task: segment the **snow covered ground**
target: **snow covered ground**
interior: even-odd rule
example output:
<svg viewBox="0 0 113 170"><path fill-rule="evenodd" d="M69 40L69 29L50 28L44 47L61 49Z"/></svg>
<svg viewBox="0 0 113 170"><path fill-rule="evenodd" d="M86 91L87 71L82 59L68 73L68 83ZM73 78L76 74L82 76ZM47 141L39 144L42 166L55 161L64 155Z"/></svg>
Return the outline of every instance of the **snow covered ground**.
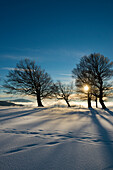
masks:
<svg viewBox="0 0 113 170"><path fill-rule="evenodd" d="M108 170L113 169L113 108L109 106L109 110L95 109L80 108L76 107L71 108L61 107L46 107L42 108L32 107L19 107L15 106L13 107L0 107L0 170Z"/></svg>

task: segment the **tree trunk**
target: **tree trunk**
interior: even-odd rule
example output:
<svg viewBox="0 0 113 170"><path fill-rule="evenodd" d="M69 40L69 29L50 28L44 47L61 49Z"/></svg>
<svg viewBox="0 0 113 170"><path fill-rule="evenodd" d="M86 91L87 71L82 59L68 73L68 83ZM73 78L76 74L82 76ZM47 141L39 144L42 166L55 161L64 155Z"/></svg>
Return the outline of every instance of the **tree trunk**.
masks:
<svg viewBox="0 0 113 170"><path fill-rule="evenodd" d="M43 107L43 105L41 101L40 94L40 92L38 92L37 95L37 101L38 107Z"/></svg>
<svg viewBox="0 0 113 170"><path fill-rule="evenodd" d="M102 107L102 109L106 109L106 107L103 100L103 95L102 84L104 83L101 83L100 90L99 101Z"/></svg>
<svg viewBox="0 0 113 170"><path fill-rule="evenodd" d="M106 109L106 107L103 100L102 101L102 97L101 96L99 100L102 107L102 109Z"/></svg>
<svg viewBox="0 0 113 170"><path fill-rule="evenodd" d="M97 95L95 100L96 104L96 108L98 108L97 97Z"/></svg>
<svg viewBox="0 0 113 170"><path fill-rule="evenodd" d="M89 95L89 91L88 93L88 108L91 108L91 97Z"/></svg>
<svg viewBox="0 0 113 170"><path fill-rule="evenodd" d="M68 107L71 107L68 100L65 99L66 103L67 103Z"/></svg>

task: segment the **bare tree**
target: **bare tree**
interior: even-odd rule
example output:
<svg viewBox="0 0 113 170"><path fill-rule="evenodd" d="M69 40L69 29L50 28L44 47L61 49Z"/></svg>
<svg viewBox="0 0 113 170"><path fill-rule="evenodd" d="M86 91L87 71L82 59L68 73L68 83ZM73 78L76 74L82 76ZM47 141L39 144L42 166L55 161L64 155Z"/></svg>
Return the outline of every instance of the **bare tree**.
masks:
<svg viewBox="0 0 113 170"><path fill-rule="evenodd" d="M42 70L41 67L36 65L34 61L30 61L29 59L24 59L26 60L22 60L17 64L15 69L8 72L10 73L7 75L7 79L5 82L4 86L7 90L6 93L14 93L12 94L18 93L30 95L33 95L37 97L37 100L38 106L43 106L41 99L42 101L42 99L52 95L52 89L53 83L51 78L45 70Z"/></svg>
<svg viewBox="0 0 113 170"><path fill-rule="evenodd" d="M74 76L82 82L85 81L83 80L87 81L88 85L89 83L91 87L91 94L94 95L94 93L96 97L99 97L100 104L101 104L103 109L107 108L106 107L104 103L103 97L106 96L109 92L111 86L108 82L108 81L113 75L113 71L112 66L113 68L113 62L109 62L111 61L106 57L100 54L94 54L96 53L92 54L91 55L82 57L79 64L73 69L72 74L73 72L73 78ZM95 92L96 92L95 89L95 87L97 91L97 95ZM80 73L79 71L80 69Z"/></svg>
<svg viewBox="0 0 113 170"><path fill-rule="evenodd" d="M75 66L77 67L72 70L72 77L76 80L75 83L75 84L77 88L76 90L77 94L79 94L80 99L85 100L87 99L88 104L88 108L92 107L91 106L91 102L92 94L91 92L92 90L91 86L92 87L91 81L92 77L87 71L86 73L86 62L85 64L83 58L81 58L80 63ZM87 85L87 89L85 89L86 85Z"/></svg>
<svg viewBox="0 0 113 170"><path fill-rule="evenodd" d="M68 106L69 107L71 107L69 101L71 100L69 98L72 93L73 95L73 83L67 84L63 84L59 81L57 81L57 82L54 86L54 92L58 100L59 99L64 99Z"/></svg>

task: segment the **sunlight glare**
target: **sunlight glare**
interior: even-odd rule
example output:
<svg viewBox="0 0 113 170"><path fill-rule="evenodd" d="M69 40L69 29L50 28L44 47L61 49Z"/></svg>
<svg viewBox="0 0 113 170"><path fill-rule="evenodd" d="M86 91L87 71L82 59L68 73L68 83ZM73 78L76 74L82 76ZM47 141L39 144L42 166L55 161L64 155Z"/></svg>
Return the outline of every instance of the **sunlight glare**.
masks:
<svg viewBox="0 0 113 170"><path fill-rule="evenodd" d="M89 90L89 88L87 84L85 87L84 85L84 90L87 91Z"/></svg>

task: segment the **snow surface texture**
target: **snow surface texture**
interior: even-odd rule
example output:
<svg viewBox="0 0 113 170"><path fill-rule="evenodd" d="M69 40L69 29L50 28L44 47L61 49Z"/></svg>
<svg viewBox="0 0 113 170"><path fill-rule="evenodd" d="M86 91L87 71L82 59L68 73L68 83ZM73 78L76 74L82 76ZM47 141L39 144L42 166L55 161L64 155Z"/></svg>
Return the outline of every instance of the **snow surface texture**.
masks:
<svg viewBox="0 0 113 170"><path fill-rule="evenodd" d="M76 108L65 108L50 107L40 108L16 107L0 107L0 170L108 170L113 169L113 108L109 108L109 110L96 109Z"/></svg>

